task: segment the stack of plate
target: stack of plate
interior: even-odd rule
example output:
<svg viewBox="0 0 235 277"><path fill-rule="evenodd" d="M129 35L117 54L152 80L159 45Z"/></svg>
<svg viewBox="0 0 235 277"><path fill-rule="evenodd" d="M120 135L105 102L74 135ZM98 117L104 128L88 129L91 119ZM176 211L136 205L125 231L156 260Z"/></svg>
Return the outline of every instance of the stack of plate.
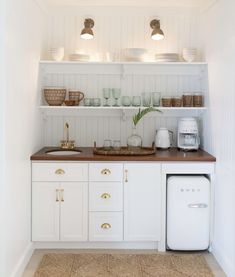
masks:
<svg viewBox="0 0 235 277"><path fill-rule="evenodd" d="M155 60L158 62L178 62L179 60L179 54L177 53L162 53L160 54L156 54L155 56Z"/></svg>
<svg viewBox="0 0 235 277"><path fill-rule="evenodd" d="M49 52L51 56L52 59L56 61L60 61L63 60L64 56L64 47L59 47L55 48L50 48Z"/></svg>
<svg viewBox="0 0 235 277"><path fill-rule="evenodd" d="M147 52L147 50L143 48L127 48L125 49L124 50L124 57L126 61L132 61L141 62L145 60L145 55Z"/></svg>
<svg viewBox="0 0 235 277"><path fill-rule="evenodd" d="M184 48L183 51L182 56L183 54L183 59L188 62L192 62L196 59L197 53L197 49L195 48Z"/></svg>
<svg viewBox="0 0 235 277"><path fill-rule="evenodd" d="M74 53L69 55L69 60L74 61L86 62L90 60L90 55L86 54L82 54Z"/></svg>

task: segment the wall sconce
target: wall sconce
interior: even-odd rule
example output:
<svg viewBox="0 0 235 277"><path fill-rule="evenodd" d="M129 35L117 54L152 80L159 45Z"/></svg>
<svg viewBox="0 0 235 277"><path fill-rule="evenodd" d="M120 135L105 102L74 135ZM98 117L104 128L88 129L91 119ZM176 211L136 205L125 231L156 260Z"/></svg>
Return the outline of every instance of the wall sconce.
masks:
<svg viewBox="0 0 235 277"><path fill-rule="evenodd" d="M85 40L93 39L94 37L94 35L92 29L94 26L94 20L90 19L92 18L87 18L86 20L85 18L84 25L85 28L81 31L81 35L80 35L82 39L87 39Z"/></svg>
<svg viewBox="0 0 235 277"><path fill-rule="evenodd" d="M164 39L164 35L163 31L160 28L160 20L155 19L150 22L150 26L153 30L151 36L152 39L155 40L160 40Z"/></svg>

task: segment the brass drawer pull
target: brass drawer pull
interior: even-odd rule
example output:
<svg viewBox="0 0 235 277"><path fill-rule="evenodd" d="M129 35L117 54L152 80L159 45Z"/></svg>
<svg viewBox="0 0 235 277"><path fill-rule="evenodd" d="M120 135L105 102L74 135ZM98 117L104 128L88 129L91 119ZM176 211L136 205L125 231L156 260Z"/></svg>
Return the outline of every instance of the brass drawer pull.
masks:
<svg viewBox="0 0 235 277"><path fill-rule="evenodd" d="M59 189L56 189L56 202L59 202Z"/></svg>
<svg viewBox="0 0 235 277"><path fill-rule="evenodd" d="M107 175L111 174L111 170L106 168L101 170L101 174L106 175Z"/></svg>
<svg viewBox="0 0 235 277"><path fill-rule="evenodd" d="M65 172L63 169L58 169L55 171L55 174L61 175L66 173Z"/></svg>
<svg viewBox="0 0 235 277"><path fill-rule="evenodd" d="M102 229L110 229L111 227L112 226L108 223L103 223L101 226Z"/></svg>
<svg viewBox="0 0 235 277"><path fill-rule="evenodd" d="M101 196L101 198L106 199L112 198L111 197L111 195L107 193L103 193Z"/></svg>
<svg viewBox="0 0 235 277"><path fill-rule="evenodd" d="M64 189L61 189L60 192L60 198L61 202L64 202Z"/></svg>
<svg viewBox="0 0 235 277"><path fill-rule="evenodd" d="M125 170L125 182L128 182L128 170Z"/></svg>

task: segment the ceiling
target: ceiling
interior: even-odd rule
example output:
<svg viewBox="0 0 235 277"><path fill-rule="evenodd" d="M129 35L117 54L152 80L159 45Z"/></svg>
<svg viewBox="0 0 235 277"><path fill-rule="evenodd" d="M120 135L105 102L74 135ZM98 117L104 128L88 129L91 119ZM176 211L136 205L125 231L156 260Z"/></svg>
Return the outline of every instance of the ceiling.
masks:
<svg viewBox="0 0 235 277"><path fill-rule="evenodd" d="M218 0L37 0L37 1L46 6L136 6L134 7L143 6L147 6L152 7L156 6L165 7L197 7L201 8L203 7L207 7L214 3L214 2Z"/></svg>

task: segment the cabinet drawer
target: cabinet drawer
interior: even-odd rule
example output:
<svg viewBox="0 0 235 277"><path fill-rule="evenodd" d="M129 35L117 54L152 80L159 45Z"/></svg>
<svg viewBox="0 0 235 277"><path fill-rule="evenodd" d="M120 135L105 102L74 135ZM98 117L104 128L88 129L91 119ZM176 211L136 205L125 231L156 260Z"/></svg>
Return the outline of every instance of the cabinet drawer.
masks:
<svg viewBox="0 0 235 277"><path fill-rule="evenodd" d="M90 182L89 191L89 210L92 211L122 211L123 209L123 184L120 182Z"/></svg>
<svg viewBox="0 0 235 277"><path fill-rule="evenodd" d="M123 213L121 212L90 212L89 215L89 240L92 241L122 241L123 239Z"/></svg>
<svg viewBox="0 0 235 277"><path fill-rule="evenodd" d="M32 180L35 181L84 181L88 181L88 164L84 163L33 163L32 166Z"/></svg>
<svg viewBox="0 0 235 277"><path fill-rule="evenodd" d="M119 181L121 182L123 178L123 166L122 164L112 163L90 163L89 168L89 175L90 181Z"/></svg>

